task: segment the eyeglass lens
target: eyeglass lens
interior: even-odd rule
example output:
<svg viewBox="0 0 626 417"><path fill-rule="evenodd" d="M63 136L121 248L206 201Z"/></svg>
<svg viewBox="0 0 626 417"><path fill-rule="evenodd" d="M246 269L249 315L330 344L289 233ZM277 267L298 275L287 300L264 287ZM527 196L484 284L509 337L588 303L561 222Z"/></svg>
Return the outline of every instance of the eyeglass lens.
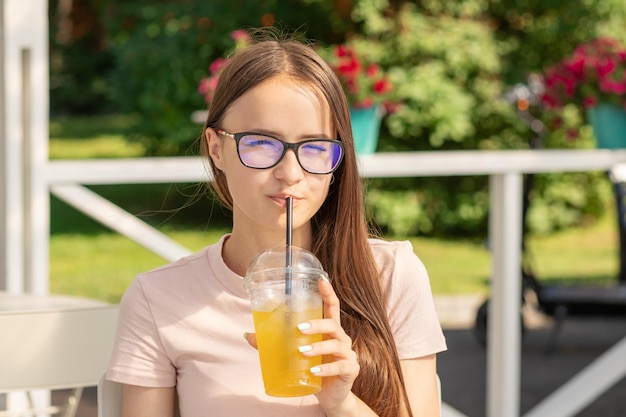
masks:
<svg viewBox="0 0 626 417"><path fill-rule="evenodd" d="M342 148L340 144L335 141L319 139L320 140L308 140L293 144L286 143L276 138L259 134L246 134L239 137L238 144L238 150L241 161L247 166L253 168L269 168L277 164L282 158L288 148L294 148L299 162L303 169L311 173L322 174L330 173L336 169L340 162L342 157Z"/></svg>

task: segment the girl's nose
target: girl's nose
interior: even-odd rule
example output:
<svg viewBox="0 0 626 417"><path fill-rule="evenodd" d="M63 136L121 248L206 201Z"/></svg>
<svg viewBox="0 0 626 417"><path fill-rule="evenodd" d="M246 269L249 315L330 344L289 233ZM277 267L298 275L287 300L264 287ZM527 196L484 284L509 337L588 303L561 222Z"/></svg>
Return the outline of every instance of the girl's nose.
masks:
<svg viewBox="0 0 626 417"><path fill-rule="evenodd" d="M282 159L274 168L274 174L276 178L289 184L293 184L301 181L304 177L305 173L298 160L294 150L288 149Z"/></svg>

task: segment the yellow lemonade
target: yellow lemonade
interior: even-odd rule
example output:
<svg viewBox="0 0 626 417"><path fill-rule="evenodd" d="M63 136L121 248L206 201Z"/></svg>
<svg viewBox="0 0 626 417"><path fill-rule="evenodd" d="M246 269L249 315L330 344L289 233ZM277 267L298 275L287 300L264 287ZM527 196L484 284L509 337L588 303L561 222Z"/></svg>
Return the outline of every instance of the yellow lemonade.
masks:
<svg viewBox="0 0 626 417"><path fill-rule="evenodd" d="M308 357L299 352L298 347L311 344L322 340L322 335L317 334L312 336L302 334L297 328L297 324L322 317L322 308L306 309L299 311L290 311L286 305L282 304L269 311L253 311L253 316L263 377L266 393L271 396L284 397L302 396L317 393L321 388L321 377L313 375L309 369L322 363L322 356Z"/></svg>

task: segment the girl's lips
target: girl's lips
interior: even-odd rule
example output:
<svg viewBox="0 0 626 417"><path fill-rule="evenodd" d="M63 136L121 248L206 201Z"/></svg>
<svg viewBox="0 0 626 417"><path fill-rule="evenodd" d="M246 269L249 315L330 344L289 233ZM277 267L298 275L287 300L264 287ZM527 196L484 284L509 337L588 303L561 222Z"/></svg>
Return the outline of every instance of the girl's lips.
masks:
<svg viewBox="0 0 626 417"><path fill-rule="evenodd" d="M286 208L286 200L288 196L284 196L280 195L282 196L271 196L269 197L279 205L284 208ZM299 199L297 197L291 196L293 200L293 204L295 205Z"/></svg>

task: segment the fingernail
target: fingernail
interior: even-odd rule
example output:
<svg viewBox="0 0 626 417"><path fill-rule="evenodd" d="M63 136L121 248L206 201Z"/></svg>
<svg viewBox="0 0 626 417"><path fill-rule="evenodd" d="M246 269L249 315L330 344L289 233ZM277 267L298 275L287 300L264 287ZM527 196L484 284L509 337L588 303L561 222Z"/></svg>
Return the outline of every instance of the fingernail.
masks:
<svg viewBox="0 0 626 417"><path fill-rule="evenodd" d="M246 339L247 341L249 334L249 332L244 332L243 335L244 339Z"/></svg>
<svg viewBox="0 0 626 417"><path fill-rule="evenodd" d="M313 349L311 345L303 345L305 346L301 346L298 348L299 352L303 353L311 351Z"/></svg>
<svg viewBox="0 0 626 417"><path fill-rule="evenodd" d="M321 367L317 366L313 366L315 367L311 367L310 370L311 373L316 374L321 372Z"/></svg>
<svg viewBox="0 0 626 417"><path fill-rule="evenodd" d="M320 274L320 278L324 281L330 284L330 279L326 276L322 274Z"/></svg>
<svg viewBox="0 0 626 417"><path fill-rule="evenodd" d="M298 324L297 327L300 331L304 331L310 329L311 325L308 322L305 322Z"/></svg>

